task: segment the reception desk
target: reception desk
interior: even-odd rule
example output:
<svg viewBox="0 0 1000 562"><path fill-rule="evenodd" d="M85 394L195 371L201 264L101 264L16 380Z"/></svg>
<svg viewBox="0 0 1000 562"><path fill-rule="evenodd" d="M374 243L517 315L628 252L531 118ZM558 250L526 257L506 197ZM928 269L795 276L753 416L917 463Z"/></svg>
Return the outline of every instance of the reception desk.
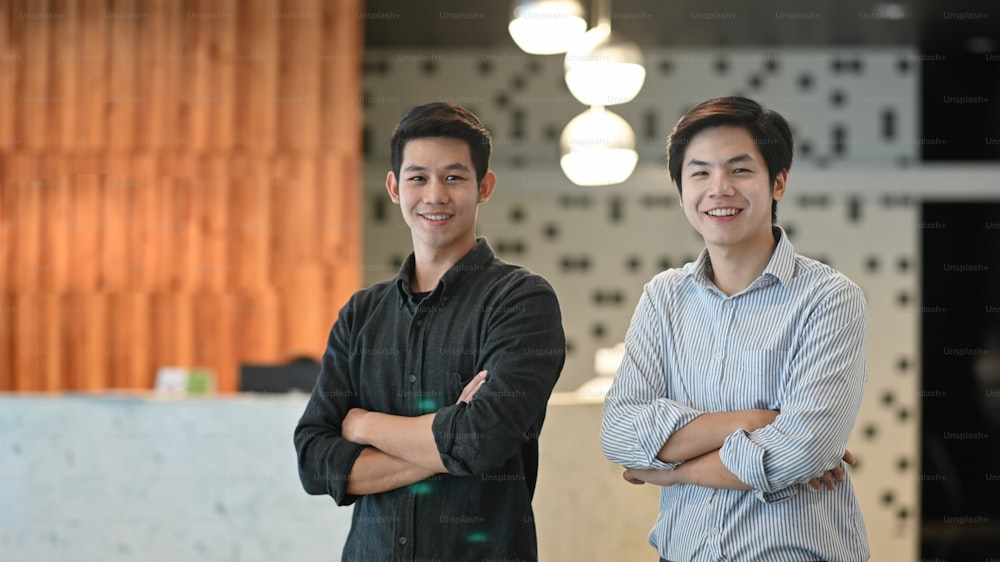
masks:
<svg viewBox="0 0 1000 562"><path fill-rule="evenodd" d="M164 399L126 395L5 395L0 395L0 560L204 561L338 561L350 522L352 508L338 508L328 496L306 496L298 481L292 432L307 400L307 395L238 395L216 398ZM657 511L658 491L650 486L630 486L621 479L621 470L604 459L598 443L602 404L570 394L553 395L541 440L540 474L534 503L541 561L615 560L621 562L657 559L645 539Z"/></svg>

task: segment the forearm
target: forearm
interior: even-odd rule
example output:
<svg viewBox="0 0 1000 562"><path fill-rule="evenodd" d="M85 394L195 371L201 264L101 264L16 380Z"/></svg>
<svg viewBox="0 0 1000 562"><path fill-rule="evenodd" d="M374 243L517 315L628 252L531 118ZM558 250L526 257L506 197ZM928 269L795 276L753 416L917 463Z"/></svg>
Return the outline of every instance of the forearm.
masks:
<svg viewBox="0 0 1000 562"><path fill-rule="evenodd" d="M671 434L655 457L664 462L683 462L719 449L730 434L739 429L754 431L772 422L778 415L778 411L760 410L739 410L741 411L709 413L702 414Z"/></svg>
<svg viewBox="0 0 1000 562"><path fill-rule="evenodd" d="M670 486L676 484L690 484L709 488L743 490L753 489L740 480L722 464L718 451L715 450L685 462L672 470L640 469L627 469L623 477L628 481L635 484L646 483L663 486Z"/></svg>
<svg viewBox="0 0 1000 562"><path fill-rule="evenodd" d="M352 436L348 438L359 443L370 445L389 455L418 466L425 470L432 471L431 474L448 472L443 464L432 431L434 413L416 417L399 416L375 412L367 412L359 420Z"/></svg>
<svg viewBox="0 0 1000 562"><path fill-rule="evenodd" d="M719 450L714 450L685 462L673 471L678 482L710 488L722 489L745 490L753 488L742 481L723 464L720 457Z"/></svg>
<svg viewBox="0 0 1000 562"><path fill-rule="evenodd" d="M348 477L347 486L347 493L354 495L364 495L380 493L406 486L433 476L435 472L390 455L375 448L367 447L361 453L356 460Z"/></svg>

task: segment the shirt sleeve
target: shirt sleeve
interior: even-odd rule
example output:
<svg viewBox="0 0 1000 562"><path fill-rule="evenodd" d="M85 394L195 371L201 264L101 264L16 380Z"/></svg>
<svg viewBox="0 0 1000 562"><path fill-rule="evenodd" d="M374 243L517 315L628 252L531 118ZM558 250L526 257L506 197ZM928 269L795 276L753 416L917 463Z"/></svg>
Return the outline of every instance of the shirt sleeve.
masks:
<svg viewBox="0 0 1000 562"><path fill-rule="evenodd" d="M349 350L348 346L351 320L351 301L341 309L338 319L331 330L321 364L321 370L307 406L294 431L294 442L296 449L300 480L306 492L315 495L330 495L338 505L350 505L360 497L347 493L348 477L364 446L348 441L341 436L342 421L349 410L357 405L357 395L351 383L348 364Z"/></svg>
<svg viewBox="0 0 1000 562"><path fill-rule="evenodd" d="M516 454L533 429L538 430L544 417L548 400L561 372L565 359L566 346L559 305L552 287L541 277L529 275L505 292L491 309L487 334L480 347L481 368L488 371L487 380L470 402L446 406L437 411L433 421L432 430L443 464L450 474L461 476L478 475L499 467Z"/></svg>
<svg viewBox="0 0 1000 562"><path fill-rule="evenodd" d="M703 413L696 409L668 397L664 336L662 332L662 314L657 311L650 283L646 287L639 301L626 334L624 357L611 388L605 398L605 409L601 432L601 445L606 458L617 464L631 468L672 469L682 463L661 461L655 457L671 435Z"/></svg>
<svg viewBox="0 0 1000 562"><path fill-rule="evenodd" d="M720 452L722 463L744 482L756 489L761 500L769 502L785 499L795 492L791 485L805 482L837 466L842 460L848 438L861 405L864 384L867 378L865 343L867 320L864 296L860 288L849 282L833 290L812 312L806 322L801 343L791 362L789 375L780 399L780 414L772 424L752 432L739 430L728 436Z"/></svg>

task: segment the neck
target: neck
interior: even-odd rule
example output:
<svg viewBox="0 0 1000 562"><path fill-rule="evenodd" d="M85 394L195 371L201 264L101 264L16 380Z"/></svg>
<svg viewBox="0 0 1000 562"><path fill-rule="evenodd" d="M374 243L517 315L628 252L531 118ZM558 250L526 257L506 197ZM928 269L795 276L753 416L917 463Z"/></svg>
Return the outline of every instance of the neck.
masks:
<svg viewBox="0 0 1000 562"><path fill-rule="evenodd" d="M738 293L746 288L761 275L769 262L777 243L769 229L767 233L739 246L709 245L708 250L712 266L712 280L721 291L728 296Z"/></svg>
<svg viewBox="0 0 1000 562"><path fill-rule="evenodd" d="M415 270L410 289L415 292L429 292L434 290L443 275L459 260L475 247L476 242L474 238L470 242L457 247L443 248L430 248L422 246L414 246Z"/></svg>

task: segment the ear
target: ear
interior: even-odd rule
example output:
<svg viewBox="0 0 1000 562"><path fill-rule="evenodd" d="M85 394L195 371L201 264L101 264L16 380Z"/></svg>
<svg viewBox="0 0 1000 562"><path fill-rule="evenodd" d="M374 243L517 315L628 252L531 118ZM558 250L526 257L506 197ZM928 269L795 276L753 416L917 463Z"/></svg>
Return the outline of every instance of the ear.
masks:
<svg viewBox="0 0 1000 562"><path fill-rule="evenodd" d="M479 196L478 203L485 203L490 199L495 188L497 179L495 174L492 170L488 170L479 186Z"/></svg>
<svg viewBox="0 0 1000 562"><path fill-rule="evenodd" d="M788 173L788 169L782 171L776 176L774 184L772 187L772 198L776 201L781 200L785 195Z"/></svg>
<svg viewBox="0 0 1000 562"><path fill-rule="evenodd" d="M386 178L386 188L393 203L398 205L400 204L399 193L399 188L397 179L393 171L389 171Z"/></svg>

